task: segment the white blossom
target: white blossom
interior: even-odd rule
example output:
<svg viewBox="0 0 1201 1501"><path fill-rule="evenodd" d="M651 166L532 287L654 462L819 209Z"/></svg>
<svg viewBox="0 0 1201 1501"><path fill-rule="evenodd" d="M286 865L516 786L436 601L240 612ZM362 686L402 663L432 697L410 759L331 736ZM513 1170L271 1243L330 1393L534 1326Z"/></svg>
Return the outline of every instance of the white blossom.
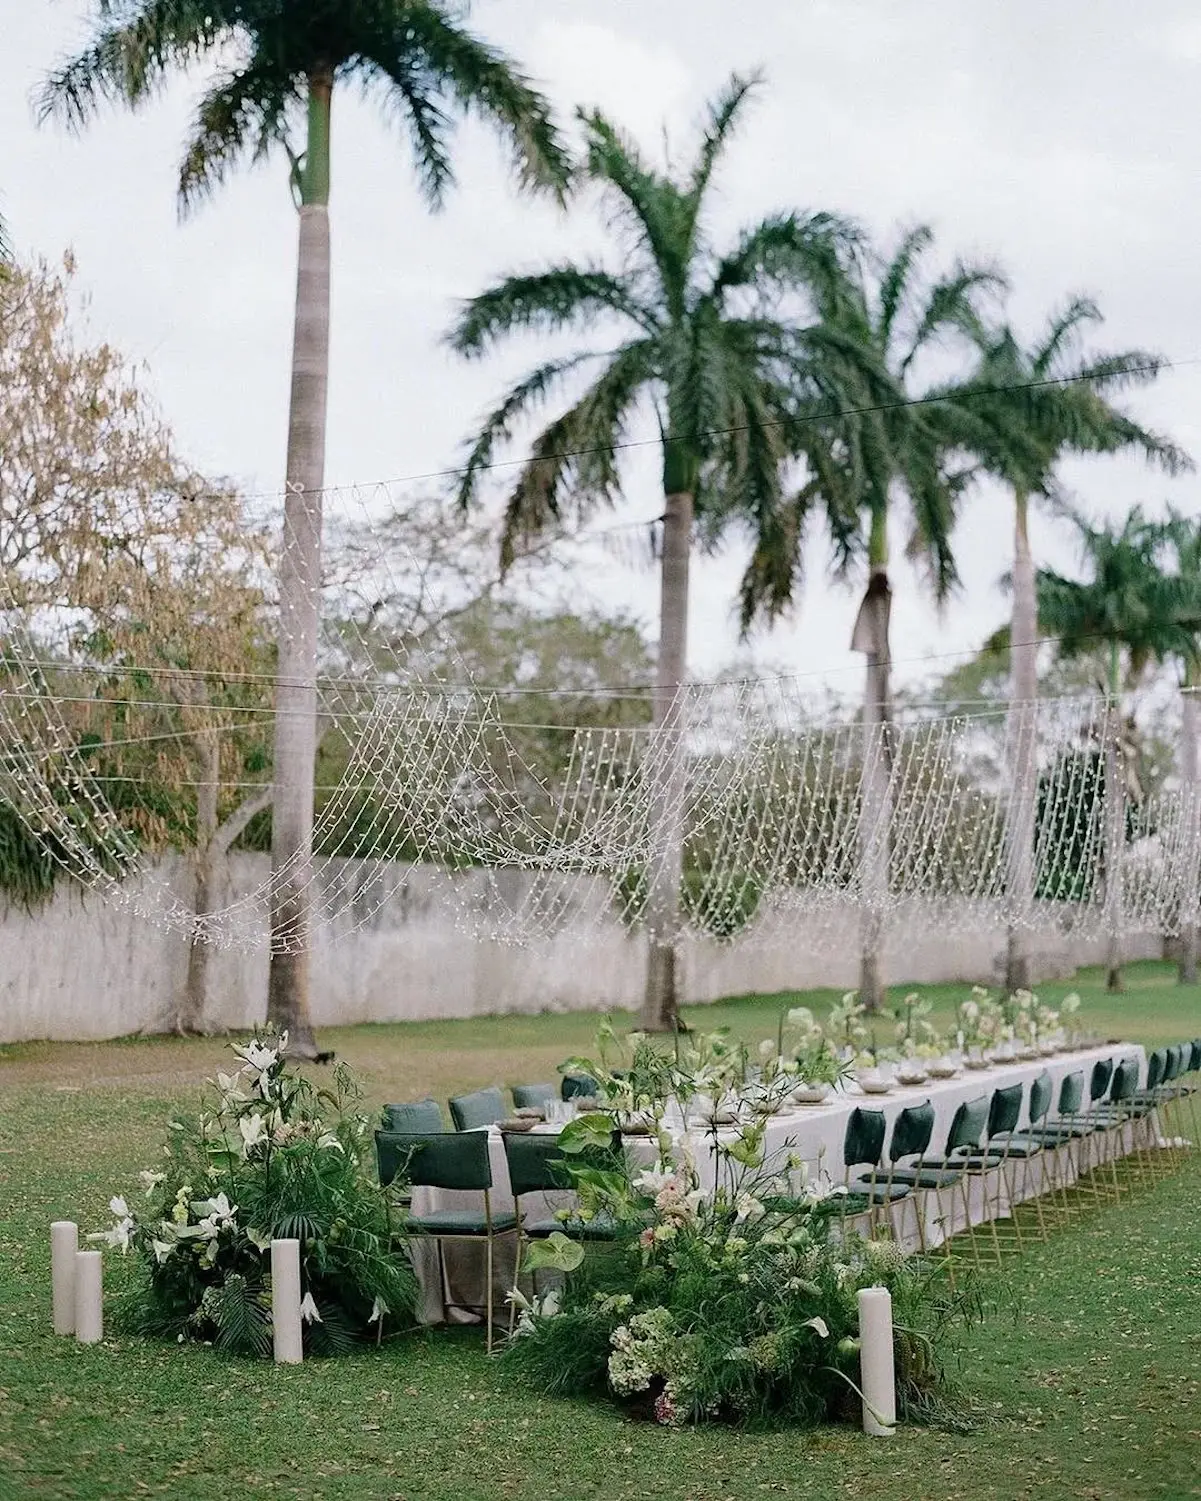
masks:
<svg viewBox="0 0 1201 1501"><path fill-rule="evenodd" d="M239 1118L238 1124L243 1143L242 1150L243 1159L248 1157L251 1149L265 1141L268 1135L266 1123L260 1114L252 1112Z"/></svg>
<svg viewBox="0 0 1201 1501"><path fill-rule="evenodd" d="M300 1307L302 1319L306 1322L322 1322L321 1316L310 1291L306 1293Z"/></svg>

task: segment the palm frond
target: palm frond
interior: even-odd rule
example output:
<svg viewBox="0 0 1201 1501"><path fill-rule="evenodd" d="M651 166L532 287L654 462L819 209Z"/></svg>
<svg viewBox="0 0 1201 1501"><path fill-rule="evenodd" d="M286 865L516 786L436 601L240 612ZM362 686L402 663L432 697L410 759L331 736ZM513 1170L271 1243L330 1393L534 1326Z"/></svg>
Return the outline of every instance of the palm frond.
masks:
<svg viewBox="0 0 1201 1501"><path fill-rule="evenodd" d="M589 322L606 313L633 320L644 332L653 333L657 325L653 312L641 304L629 285L623 280L597 268L582 268L567 264L533 275L512 276L466 303L445 337L457 354L476 356L486 353L498 339L516 332L556 333L582 322Z"/></svg>
<svg viewBox="0 0 1201 1501"><path fill-rule="evenodd" d="M390 29L407 53L416 53L431 77L436 77L464 111L483 118L508 140L515 169L524 186L548 190L562 200L570 183L572 164L545 99L502 51L490 45L450 18L444 7L429 0L407 0ZM390 71L398 57L378 56L373 60Z"/></svg>
<svg viewBox="0 0 1201 1501"><path fill-rule="evenodd" d="M282 78L263 60L256 58L246 67L222 75L200 101L179 174L178 196L182 214L188 213L219 186L243 156L248 154L255 163L264 160L275 145L286 142L287 110L300 97L289 79Z"/></svg>
<svg viewBox="0 0 1201 1501"><path fill-rule="evenodd" d="M929 225L916 225L904 234L897 248L883 269L878 295L878 325L880 342L886 350L891 344L898 314L909 299L907 295L921 259L934 243L934 231Z"/></svg>
<svg viewBox="0 0 1201 1501"><path fill-rule="evenodd" d="M448 190L455 183L449 144L454 122L440 101L438 81L405 54L398 54L385 63L364 63L360 71L365 93L381 94L388 110L401 121L408 134L421 187L427 202L434 208L440 207Z"/></svg>
<svg viewBox="0 0 1201 1501"><path fill-rule="evenodd" d="M182 70L237 29L237 7L226 0L112 0L102 7L91 44L64 62L47 77L34 98L39 119L60 118L75 129L85 125L101 102L121 101L135 107L154 97L174 70Z"/></svg>
<svg viewBox="0 0 1201 1501"><path fill-rule="evenodd" d="M1085 325L1103 321L1099 308L1091 298L1074 295L1060 311L1052 315L1044 334L1037 344L1030 366L1031 376L1036 380L1051 376L1066 353L1077 345Z"/></svg>
<svg viewBox="0 0 1201 1501"><path fill-rule="evenodd" d="M717 164L750 98L762 86L763 74L758 70L748 75L732 74L723 91L708 105L701 142L689 180L686 198L688 209L688 238L694 246L700 212Z"/></svg>

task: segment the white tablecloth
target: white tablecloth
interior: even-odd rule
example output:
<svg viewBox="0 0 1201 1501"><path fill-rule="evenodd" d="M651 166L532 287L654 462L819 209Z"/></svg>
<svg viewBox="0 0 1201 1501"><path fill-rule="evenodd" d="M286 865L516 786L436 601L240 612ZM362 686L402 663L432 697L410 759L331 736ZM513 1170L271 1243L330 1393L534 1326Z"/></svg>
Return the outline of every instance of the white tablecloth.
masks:
<svg viewBox="0 0 1201 1501"><path fill-rule="evenodd" d="M956 1108L961 1104L1020 1082L1025 1087L1019 1128L1028 1124L1029 1087L1046 1070L1053 1080L1052 1115L1056 1112L1061 1081L1072 1072L1084 1073L1084 1102L1087 1109L1092 1068L1098 1060L1138 1057L1141 1085L1147 1076L1144 1049L1132 1044L1111 1044L1040 1059L1007 1063L913 1086L897 1086L885 1095L869 1095L852 1083L835 1092L820 1106L800 1106L769 1118L765 1129L765 1164L782 1166L790 1152L800 1159L811 1177L824 1174L838 1184L844 1179L843 1146L849 1116L857 1106L884 1111L889 1136L896 1118L906 1106L929 1100L936 1110L931 1155L941 1155ZM908 1249L936 1245L945 1236L1009 1211L1010 1204L1040 1191L1046 1180L1011 1163L1004 1174L995 1171L972 1176L965 1204L961 1193L919 1194L898 1203L891 1218L894 1237ZM483 1248L459 1242L447 1246L446 1268L451 1304L478 1307L483 1301ZM445 1308L434 1246L418 1242L412 1250L422 1290L419 1318L424 1322L473 1317L460 1307ZM513 1200L501 1131L488 1128L493 1211L513 1210ZM493 1280L495 1305L499 1311L512 1284L515 1236L510 1234L497 1238ZM414 1192L414 1208L418 1213L457 1207L480 1208L480 1194L423 1189ZM693 1132L690 1136L702 1188L712 1193L721 1162L706 1134ZM1049 1155L1044 1167L1054 1185L1069 1185L1075 1174L1075 1150L1061 1149ZM530 1196L523 1201L523 1212L540 1216L570 1200L569 1195ZM1130 1131L1110 1145L1113 1151L1130 1151L1133 1141ZM631 1152L649 1155L649 1144L630 1138ZM734 1131L718 1130L718 1142L734 1140Z"/></svg>

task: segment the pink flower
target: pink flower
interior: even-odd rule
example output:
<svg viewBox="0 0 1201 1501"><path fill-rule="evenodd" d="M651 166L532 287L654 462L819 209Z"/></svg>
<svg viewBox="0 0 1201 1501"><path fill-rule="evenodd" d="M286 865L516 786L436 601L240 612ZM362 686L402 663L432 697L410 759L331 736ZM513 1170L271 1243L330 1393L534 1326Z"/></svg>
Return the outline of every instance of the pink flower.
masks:
<svg viewBox="0 0 1201 1501"><path fill-rule="evenodd" d="M639 1239L640 1246L644 1249L651 1249L655 1243L654 1230L648 1227L641 1232Z"/></svg>
<svg viewBox="0 0 1201 1501"><path fill-rule="evenodd" d="M656 1422L662 1425L674 1425L678 1420L678 1410L669 1393L665 1390L656 1399L654 1405L654 1415Z"/></svg>

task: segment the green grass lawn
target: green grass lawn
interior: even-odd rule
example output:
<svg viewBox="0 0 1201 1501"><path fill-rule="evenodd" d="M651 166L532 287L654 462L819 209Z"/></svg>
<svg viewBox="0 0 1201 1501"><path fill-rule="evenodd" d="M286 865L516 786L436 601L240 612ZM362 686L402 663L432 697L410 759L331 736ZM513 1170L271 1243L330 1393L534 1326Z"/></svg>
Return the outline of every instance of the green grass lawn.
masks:
<svg viewBox="0 0 1201 1501"><path fill-rule="evenodd" d="M612 1408L532 1397L485 1357L479 1333L434 1331L349 1358L286 1369L220 1358L209 1351L114 1337L90 1350L48 1333L48 1222L76 1217L85 1229L106 1223L106 1200L154 1158L166 1117L222 1059L221 1043L155 1039L96 1045L24 1045L0 1051L0 1497L102 1498L142 1494L194 1497L431 1498L688 1498L703 1501L782 1495L912 1501L916 1498L1182 1498L1201 1494L1201 1155L1137 1199L1095 1214L987 1278L992 1317L961 1343L956 1374L977 1405L982 1425L969 1436L905 1429L892 1442L870 1441L850 1429L758 1434L719 1430L676 1432L628 1421ZM549 1076L562 1055L588 1047L593 1018L547 1016L355 1028L324 1033L321 1040L361 1069L373 1100ZM1078 982L1091 1026L1107 1035L1151 1043L1201 1033L1201 990L1179 990L1165 966L1132 966L1127 996L1106 998L1092 975ZM783 997L759 997L689 1011L699 1025L728 1024L752 1040L772 1033ZM120 1258L105 1260L110 1290L121 1280ZM964 990L937 989L941 1005L949 1007Z"/></svg>

